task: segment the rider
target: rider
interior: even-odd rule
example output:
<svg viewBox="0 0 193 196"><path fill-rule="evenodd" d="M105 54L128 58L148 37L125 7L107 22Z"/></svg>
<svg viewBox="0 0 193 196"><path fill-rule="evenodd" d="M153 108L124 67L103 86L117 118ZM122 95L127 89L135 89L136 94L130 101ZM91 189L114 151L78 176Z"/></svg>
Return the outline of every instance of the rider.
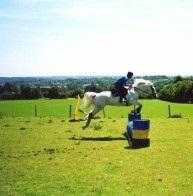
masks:
<svg viewBox="0 0 193 196"><path fill-rule="evenodd" d="M129 91L132 87L134 83L133 72L128 71L130 72L127 73L127 77L123 77L119 79L114 83L113 88L111 91L113 96L119 96L120 98L120 103L124 102L122 101L125 100L127 105L127 97L126 99L127 91L129 88ZM128 86L128 88L127 90L125 87L126 86Z"/></svg>

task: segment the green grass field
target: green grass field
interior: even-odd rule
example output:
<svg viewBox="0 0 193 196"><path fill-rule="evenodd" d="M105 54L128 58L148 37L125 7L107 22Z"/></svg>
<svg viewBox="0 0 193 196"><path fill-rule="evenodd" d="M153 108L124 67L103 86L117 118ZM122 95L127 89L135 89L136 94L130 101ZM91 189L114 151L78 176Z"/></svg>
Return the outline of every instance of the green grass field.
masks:
<svg viewBox="0 0 193 196"><path fill-rule="evenodd" d="M132 149L128 148L128 143L122 135L126 128L128 109L127 107L107 107L105 110L105 118L100 114L101 118L93 120L89 128L83 131L81 128L84 122L76 122L72 123L68 122L69 109L69 105L76 102L71 99L69 100L46 100L24 101L10 101L0 102L0 170L0 195L128 195L193 195L193 158L192 154L193 144L193 105L187 104L171 104L172 113L181 113L183 118L167 118L168 114L167 107L169 103L157 100L142 100L143 106L143 118L150 118L151 124L150 136L151 144L150 148L137 149ZM37 104L38 112L38 117L34 117L34 104Z"/></svg>
<svg viewBox="0 0 193 196"><path fill-rule="evenodd" d="M50 99L52 100L46 99L40 99L38 100L26 100L4 101L0 101L0 117L35 117L35 104L37 107L37 113L38 117L60 117L69 118L69 108L72 104L72 118L76 103L76 99ZM193 105L189 104L182 104L170 103L162 101L158 100L141 100L143 107L142 111L145 116L149 118L164 118L168 116L168 105L170 104L172 112L177 113L182 113L183 117L189 118L193 117ZM127 116L129 109L126 107L107 106L105 109L105 116L108 118L124 118ZM100 115L103 113L101 111Z"/></svg>

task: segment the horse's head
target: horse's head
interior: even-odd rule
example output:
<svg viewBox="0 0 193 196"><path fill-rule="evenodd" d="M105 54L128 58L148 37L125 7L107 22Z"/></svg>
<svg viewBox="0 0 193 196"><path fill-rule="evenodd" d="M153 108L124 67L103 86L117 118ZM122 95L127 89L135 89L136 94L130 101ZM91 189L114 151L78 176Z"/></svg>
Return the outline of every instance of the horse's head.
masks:
<svg viewBox="0 0 193 196"><path fill-rule="evenodd" d="M156 98L157 98L157 95L156 90L152 82L148 80L140 79L136 79L134 83L134 88L138 93L140 97Z"/></svg>

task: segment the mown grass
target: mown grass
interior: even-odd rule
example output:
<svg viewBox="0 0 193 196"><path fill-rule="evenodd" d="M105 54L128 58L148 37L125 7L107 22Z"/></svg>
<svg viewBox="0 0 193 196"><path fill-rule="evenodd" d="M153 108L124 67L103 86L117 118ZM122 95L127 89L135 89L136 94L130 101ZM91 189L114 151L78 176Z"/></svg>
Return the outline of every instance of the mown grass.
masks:
<svg viewBox="0 0 193 196"><path fill-rule="evenodd" d="M76 101L74 100L76 99L40 99L36 100L22 100L4 101L0 101L0 114L1 116L12 117L31 117L35 116L35 104L37 108L37 115L42 117L49 116L63 116L68 118L69 116L69 109L70 105L74 106L72 109L74 109Z"/></svg>
<svg viewBox="0 0 193 196"><path fill-rule="evenodd" d="M128 107L110 107L106 109L106 118L97 119L93 121L88 129L83 131L81 128L84 122L77 122L71 123L62 116L54 116L34 117L30 116L22 117L4 117L0 119L0 195L75 195L125 195L129 194L134 195L189 195L193 194L193 189L192 185L193 177L193 158L192 154L193 142L193 127L192 118L193 105L176 104L171 106L178 112L180 112L186 117L179 119L167 119L167 107L168 103L152 100L143 100L143 117L151 119L151 146L148 148L134 150L129 148L127 142L121 134L125 131L127 120ZM109 111L111 117L107 116Z"/></svg>
<svg viewBox="0 0 193 196"><path fill-rule="evenodd" d="M0 117L35 117L35 104L37 107L37 115L40 117L46 117L50 116L55 117L62 117L69 118L70 104L72 107L72 117L73 117L76 104L76 99L40 99L38 100L24 100L4 101L0 101ZM177 114L181 113L183 117L190 118L193 116L193 104L183 104L171 103L163 101L157 100L140 100L143 105L142 114L149 118L163 118L168 117L168 105L171 105L171 109L172 113ZM130 110L132 108L125 107L107 106L105 109L105 118L125 118ZM103 112L100 112L99 116L104 116Z"/></svg>

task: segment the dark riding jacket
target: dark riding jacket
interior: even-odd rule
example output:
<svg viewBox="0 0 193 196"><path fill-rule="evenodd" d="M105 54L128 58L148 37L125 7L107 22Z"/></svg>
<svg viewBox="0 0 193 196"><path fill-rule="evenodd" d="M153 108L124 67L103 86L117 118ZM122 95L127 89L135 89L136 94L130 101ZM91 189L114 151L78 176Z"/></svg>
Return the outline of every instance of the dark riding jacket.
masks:
<svg viewBox="0 0 193 196"><path fill-rule="evenodd" d="M134 83L134 79L132 78L128 79L130 78L123 77L119 79L114 83L113 87L114 85L112 92L114 96L116 96L125 97L125 95L127 94L127 90L123 87L129 85L131 85L131 87Z"/></svg>

